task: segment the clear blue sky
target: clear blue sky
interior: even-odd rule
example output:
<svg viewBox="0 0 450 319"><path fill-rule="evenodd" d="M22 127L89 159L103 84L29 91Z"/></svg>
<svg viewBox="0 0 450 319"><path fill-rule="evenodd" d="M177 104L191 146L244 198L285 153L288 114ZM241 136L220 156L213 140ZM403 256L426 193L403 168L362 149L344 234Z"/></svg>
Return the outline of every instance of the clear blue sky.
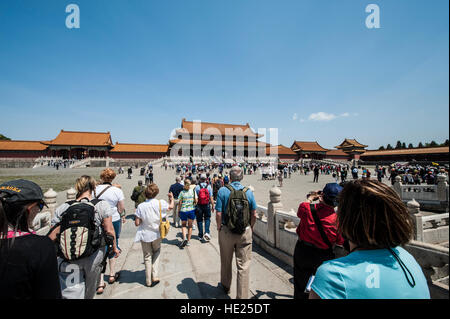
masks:
<svg viewBox="0 0 450 319"><path fill-rule="evenodd" d="M448 138L449 124L449 0L269 0L44 0L1 0L0 8L0 133L17 140L43 140L55 138L61 129L85 131L110 131L114 142L145 143L167 143L171 130L180 126L182 118L224 123L249 123L254 128L279 128L279 143L290 146L294 140L317 140L322 146L332 148L346 138L355 138L373 149L399 140L413 143L435 141L440 143ZM381 29L366 29L366 6L372 2L380 6ZM66 29L66 6L72 3L79 5L81 29Z"/></svg>

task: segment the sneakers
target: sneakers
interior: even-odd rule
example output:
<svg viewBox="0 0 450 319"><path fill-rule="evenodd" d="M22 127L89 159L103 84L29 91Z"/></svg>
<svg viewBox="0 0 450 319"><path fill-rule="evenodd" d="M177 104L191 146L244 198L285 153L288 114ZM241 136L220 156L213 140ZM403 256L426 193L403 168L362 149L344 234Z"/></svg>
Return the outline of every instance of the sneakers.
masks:
<svg viewBox="0 0 450 319"><path fill-rule="evenodd" d="M187 240L185 246L190 246L190 242L188 241Z"/></svg>
<svg viewBox="0 0 450 319"><path fill-rule="evenodd" d="M188 241L186 239L182 239L184 240L180 243L179 247L182 248L183 248L187 245Z"/></svg>
<svg viewBox="0 0 450 319"><path fill-rule="evenodd" d="M192 225L192 229L195 230L196 230L196 226L194 225Z"/></svg>
<svg viewBox="0 0 450 319"><path fill-rule="evenodd" d="M211 237L209 233L206 233L203 237L204 240L208 242L209 241L211 240Z"/></svg>

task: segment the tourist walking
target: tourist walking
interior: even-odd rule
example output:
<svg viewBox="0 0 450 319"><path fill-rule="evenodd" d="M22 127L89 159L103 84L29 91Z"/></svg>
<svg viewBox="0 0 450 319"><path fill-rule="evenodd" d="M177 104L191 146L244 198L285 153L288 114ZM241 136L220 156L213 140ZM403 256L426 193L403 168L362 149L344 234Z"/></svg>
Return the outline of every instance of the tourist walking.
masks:
<svg viewBox="0 0 450 319"><path fill-rule="evenodd" d="M169 189L169 193L172 193L174 198L174 205L173 212L172 217L173 215L173 223L176 228L180 227L179 209L180 207L178 198L180 193L183 189L183 185L181 182L181 178L177 176L175 180L175 183L171 185Z"/></svg>
<svg viewBox="0 0 450 319"><path fill-rule="evenodd" d="M63 299L93 299L97 288L98 289L102 270L105 259L105 247L106 243L101 239L106 233L111 239L111 243L116 259L120 253L115 240L115 233L112 221L112 213L110 205L105 200L93 200L92 194L95 189L96 183L93 177L84 175L77 179L75 187L77 192L75 201L70 201L61 205L55 210L55 214L51 222L52 230L49 235L51 240L58 241L62 224L60 224L68 213L78 207L83 207L83 212L90 213L89 209L93 206L94 214L94 222L96 230L95 237L96 244L94 244L94 240L86 245L93 245L92 254L82 258L71 260L67 251L62 250L57 259ZM103 293L104 285L101 289L96 291L99 293ZM74 238L73 244L77 243L76 237Z"/></svg>
<svg viewBox="0 0 450 319"><path fill-rule="evenodd" d="M126 221L125 217L124 198L123 192L119 187L112 185L112 182L116 176L116 173L110 168L106 168L101 172L100 177L102 184L95 187L94 197L105 201L110 205L112 212L112 222L114 227L115 233L116 246L120 251L119 241L122 225ZM115 264L116 260L112 254L108 254L109 264L109 276L108 283L112 284L119 279L120 273L115 271ZM99 287L99 293L101 293L105 287L103 275L102 277L101 275Z"/></svg>
<svg viewBox="0 0 450 319"><path fill-rule="evenodd" d="M182 222L182 241L179 247L183 248L190 245L190 240L192 235L192 231L193 223L196 217L195 214L195 207L197 204L197 197L195 196L195 192L193 188L191 188L191 180L187 178L184 181L184 188L180 193L178 198L179 200L180 210L179 214ZM186 237L186 226L187 228L187 240Z"/></svg>
<svg viewBox="0 0 450 319"><path fill-rule="evenodd" d="M174 198L172 193L168 194L169 204L164 200L157 200L156 197L159 193L159 189L157 185L153 183L147 186L144 193L146 198L145 202L141 203L138 207L135 214L135 224L138 228L135 237L135 242L140 242L142 249L145 267L146 281L146 286L152 287L159 283L160 281L158 274L159 257L161 246L160 221L167 219L167 212L174 208Z"/></svg>
<svg viewBox="0 0 450 319"><path fill-rule="evenodd" d="M232 278L232 267L233 253L236 257L237 277L237 293L236 297L239 299L249 299L249 277L252 248L252 239L253 227L256 221L256 204L252 190L245 187L240 183L243 177L243 170L236 165L230 171L230 177L231 181L230 185L221 188L218 193L216 205L216 215L217 229L219 233L219 240L221 264L221 268L220 285L225 293L229 294Z"/></svg>
<svg viewBox="0 0 450 319"><path fill-rule="evenodd" d="M279 187L282 187L283 185L283 174L281 170L278 170L278 174L276 175L278 175Z"/></svg>
<svg viewBox="0 0 450 319"><path fill-rule="evenodd" d="M335 244L343 245L344 241L342 237L337 232L335 207L337 206L337 197L343 188L336 183L327 183L323 190L311 193L307 195L307 200L299 205L297 216L301 219L297 229L298 240L295 247L293 259L294 265L294 299L307 299L308 295L305 291L308 281L315 273L318 267L326 260L334 258L333 248ZM319 204L312 204L318 200Z"/></svg>
<svg viewBox="0 0 450 319"><path fill-rule="evenodd" d="M47 236L38 236L31 229L35 216L46 206L41 188L33 182L24 179L8 181L0 185L0 299L61 299L61 290L58 277L57 258L53 242Z"/></svg>
<svg viewBox="0 0 450 319"><path fill-rule="evenodd" d="M223 181L222 176L220 173L215 181L214 180L213 187L213 197L215 201L217 199L217 195L220 188L224 186L224 182Z"/></svg>
<svg viewBox="0 0 450 319"><path fill-rule="evenodd" d="M207 183L207 178L206 174L201 174L200 179L200 183L195 188L195 192L197 196L198 200L196 210L196 218L198 229L198 236L200 240L207 242L211 240L210 230L210 226L211 210L214 210L214 203L212 187ZM204 228L203 227L203 222L205 223Z"/></svg>
<svg viewBox="0 0 450 319"><path fill-rule="evenodd" d="M144 192L145 190L145 186L143 186L143 184L141 180L140 181L139 179L138 184L133 190L132 194L130 198L135 202L135 208L137 208L139 204L145 201L145 196Z"/></svg>
<svg viewBox="0 0 450 319"><path fill-rule="evenodd" d="M403 248L413 237L413 224L406 206L394 190L388 186L375 180L356 180L347 184L339 195L338 217L339 231L349 242L351 253L344 257L324 262L317 270L315 279L312 284L310 298L335 299L430 299L430 294L426 279L420 266L412 255Z"/></svg>
<svg viewBox="0 0 450 319"><path fill-rule="evenodd" d="M318 166L316 165L313 170L314 174L313 182L317 182L318 183L319 174L320 170Z"/></svg>

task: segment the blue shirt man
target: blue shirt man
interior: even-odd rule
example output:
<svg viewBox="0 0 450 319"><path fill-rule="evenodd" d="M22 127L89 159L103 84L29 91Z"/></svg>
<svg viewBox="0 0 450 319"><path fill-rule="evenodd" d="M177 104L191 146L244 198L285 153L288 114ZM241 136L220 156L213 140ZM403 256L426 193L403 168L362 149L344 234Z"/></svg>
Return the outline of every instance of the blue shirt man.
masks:
<svg viewBox="0 0 450 319"><path fill-rule="evenodd" d="M169 191L170 192L172 192L174 199L178 199L178 197L180 193L183 189L183 185L181 183L177 182L177 183L171 185Z"/></svg>
<svg viewBox="0 0 450 319"><path fill-rule="evenodd" d="M215 208L217 213L222 213L222 225L225 225L225 220L226 212L228 201L231 191L226 187L221 187L218 192L216 204ZM253 193L249 188L246 193L247 198L249 203L250 212L256 211L257 205ZM235 181L229 184L236 190L241 190L245 188L239 181Z"/></svg>
<svg viewBox="0 0 450 319"><path fill-rule="evenodd" d="M213 195L213 191L211 187L208 183L204 182L201 182L200 184L195 187L195 191L198 197L199 193L199 192L201 188L205 188L206 187L209 193L210 197L214 196Z"/></svg>

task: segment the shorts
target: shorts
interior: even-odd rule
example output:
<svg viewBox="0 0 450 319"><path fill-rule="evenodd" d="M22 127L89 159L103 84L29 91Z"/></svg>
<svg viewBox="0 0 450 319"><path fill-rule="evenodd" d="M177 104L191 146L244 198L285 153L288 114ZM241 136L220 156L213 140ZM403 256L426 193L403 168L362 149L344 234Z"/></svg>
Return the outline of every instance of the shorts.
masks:
<svg viewBox="0 0 450 319"><path fill-rule="evenodd" d="M195 214L196 210L194 209L195 210L184 212L180 211L180 219L183 221L187 221L188 219L195 220L196 216Z"/></svg>

